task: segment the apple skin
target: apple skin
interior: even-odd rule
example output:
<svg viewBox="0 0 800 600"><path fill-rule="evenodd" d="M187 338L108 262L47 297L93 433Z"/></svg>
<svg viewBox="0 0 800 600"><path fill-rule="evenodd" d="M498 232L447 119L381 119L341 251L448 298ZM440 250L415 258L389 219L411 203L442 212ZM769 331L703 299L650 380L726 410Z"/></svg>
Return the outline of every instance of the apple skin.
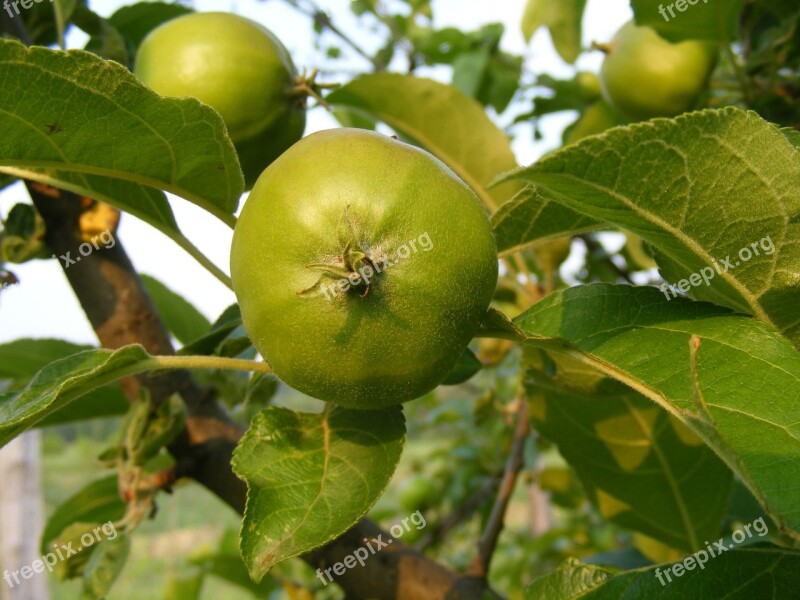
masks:
<svg viewBox="0 0 800 600"><path fill-rule="evenodd" d="M498 277L497 249L488 215L475 193L447 166L423 150L375 132L342 128L317 132L296 143L265 170L251 192L237 222L231 246L231 279L241 310L244 327L256 348L284 383L310 396L353 409L379 409L413 400L433 390L447 378L473 338L492 300ZM355 274L353 263L374 271L368 285L351 286L345 278ZM406 243L428 242L412 253Z"/></svg>
<svg viewBox="0 0 800 600"><path fill-rule="evenodd" d="M662 38L651 28L638 26L632 20L621 28L607 48L607 55L601 68L601 83L604 97L623 114L634 120L645 120L656 117L671 117L694 109L708 82L717 60L717 46L704 42L691 40L678 43L672 43Z"/></svg>

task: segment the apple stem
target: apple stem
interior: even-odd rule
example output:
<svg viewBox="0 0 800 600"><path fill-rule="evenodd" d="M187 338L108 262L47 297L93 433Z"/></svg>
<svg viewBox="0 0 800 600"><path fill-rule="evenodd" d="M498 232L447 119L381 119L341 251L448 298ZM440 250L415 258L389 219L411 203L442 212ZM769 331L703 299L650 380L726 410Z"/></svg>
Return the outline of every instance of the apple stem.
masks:
<svg viewBox="0 0 800 600"><path fill-rule="evenodd" d="M593 41L591 45L592 49L600 51L606 54L610 54L613 50L612 44Z"/></svg>
<svg viewBox="0 0 800 600"><path fill-rule="evenodd" d="M330 110L330 106L324 99L321 94L322 90L339 88L341 84L321 84L316 82L316 78L319 73L319 69L313 69L309 75L305 68L302 73L296 79L293 94L304 98L309 97L313 97L317 102L328 110Z"/></svg>

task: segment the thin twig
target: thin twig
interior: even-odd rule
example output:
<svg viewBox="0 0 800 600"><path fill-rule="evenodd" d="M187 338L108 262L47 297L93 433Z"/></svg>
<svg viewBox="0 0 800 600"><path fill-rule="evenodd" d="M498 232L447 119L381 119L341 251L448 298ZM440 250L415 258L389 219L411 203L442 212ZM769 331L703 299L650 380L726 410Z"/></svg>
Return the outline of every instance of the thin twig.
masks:
<svg viewBox="0 0 800 600"><path fill-rule="evenodd" d="M730 62L736 76L740 83L742 93L748 106L752 104L752 95L749 80L745 71L739 62L739 58L736 54L730 42L723 43L725 54Z"/></svg>
<svg viewBox="0 0 800 600"><path fill-rule="evenodd" d="M422 551L442 540L453 529L473 515L483 502L491 497L497 485L501 480L501 475L493 475L470 497L434 529L422 537L414 546L415 550Z"/></svg>
<svg viewBox="0 0 800 600"><path fill-rule="evenodd" d="M511 256L506 256L500 259L500 263L506 272L502 277L502 280L515 290L520 295L524 298L528 298L531 304L538 296L538 292L534 298L529 298L530 294L530 289L520 281L520 277L524 277L520 273Z"/></svg>
<svg viewBox="0 0 800 600"><path fill-rule="evenodd" d="M532 303L539 299L540 294L537 288L532 275L525 262L521 252L518 252L513 254L513 259L519 271L517 272L525 279L524 283L530 297L531 304Z"/></svg>
<svg viewBox="0 0 800 600"><path fill-rule="evenodd" d="M528 436L529 430L527 403L526 399L520 399L517 415L517 423L514 438L505 469L502 482L484 533L479 542L478 553L467 570L468 575L484 577L488 574L490 562L496 548L498 540L503 528L505 516L519 473L523 466L523 454L525 442Z"/></svg>
<svg viewBox="0 0 800 600"><path fill-rule="evenodd" d="M359 45L333 23L329 15L312 0L305 0L311 8L310 9L300 4L299 0L283 0L288 4L298 11L309 17L318 25L322 28L327 29L338 37L353 50L358 54L370 62L376 71L383 71L386 67L382 62L368 53Z"/></svg>
<svg viewBox="0 0 800 600"><path fill-rule="evenodd" d="M601 251L605 256L605 261L618 276L622 278L627 282L631 284L635 284L631 278L629 273L614 262L611 255L607 251L599 242L586 235L582 235L578 237L585 243L588 252Z"/></svg>

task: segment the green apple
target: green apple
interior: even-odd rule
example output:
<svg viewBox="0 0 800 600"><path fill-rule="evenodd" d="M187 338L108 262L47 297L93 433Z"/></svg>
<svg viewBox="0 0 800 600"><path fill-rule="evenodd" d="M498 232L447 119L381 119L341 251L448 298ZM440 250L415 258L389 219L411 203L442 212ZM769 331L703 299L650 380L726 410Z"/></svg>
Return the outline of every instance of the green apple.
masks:
<svg viewBox="0 0 800 600"><path fill-rule="evenodd" d="M707 84L716 63L717 49L715 45L705 42L691 40L673 44L661 37L650 27L639 27L632 21L623 26L609 45L604 48L607 52L601 71L601 83L604 95L611 104L631 119L644 120L655 117L671 117L694 109Z"/></svg>

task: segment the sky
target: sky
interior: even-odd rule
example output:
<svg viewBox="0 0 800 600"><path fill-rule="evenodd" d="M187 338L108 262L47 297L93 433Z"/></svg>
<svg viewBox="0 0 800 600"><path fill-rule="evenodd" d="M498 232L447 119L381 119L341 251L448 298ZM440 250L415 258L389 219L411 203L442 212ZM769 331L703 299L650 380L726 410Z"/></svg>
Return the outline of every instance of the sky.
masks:
<svg viewBox="0 0 800 600"><path fill-rule="evenodd" d="M78 343L96 344L96 338L57 261L39 260L20 265L6 265L20 278L21 284L5 289L0 295L0 343L23 337L41 338L54 337ZM124 246L137 270L157 278L187 299L212 321L236 299L234 295L167 237L130 215L123 215L116 237ZM575 69L564 63L554 51L547 31L540 30L529 45L524 41L519 27L526 0L434 0L436 27L453 26L470 31L490 22L502 22L507 29L501 47L508 52L524 55L530 71L570 77ZM198 0L193 4L198 11L231 11L256 20L272 30L288 48L297 66L313 68L318 52L314 49L312 28L308 18L297 13L281 0L255 1ZM227 272L232 231L212 216L178 197L170 201L181 229L213 262ZM584 20L584 46L594 41L609 41L614 33L632 14L627 0L589 0ZM531 126L520 127L512 145L520 165L529 165L547 151L559 145L561 131L575 116L564 113L547 119L542 124L545 140L533 143ZM318 4L329 11L337 25L368 49L374 49L374 40L347 8L348 0L319 0ZM14 204L29 201L23 185L18 184L0 193L0 214L6 215ZM309 111L306 134L338 126L337 122L320 107ZM90 8L106 17L128 2L117 0L89 0ZM577 63L580 70L598 71L602 57L597 53L587 53ZM67 47L80 49L86 41L79 31L68 37ZM446 70L434 69L418 73L448 82ZM352 62L353 68L368 70L363 61L354 55Z"/></svg>

